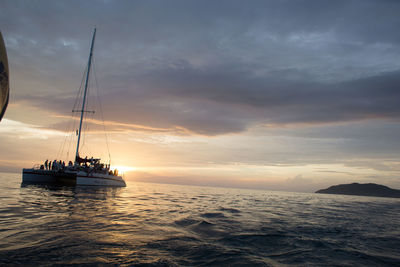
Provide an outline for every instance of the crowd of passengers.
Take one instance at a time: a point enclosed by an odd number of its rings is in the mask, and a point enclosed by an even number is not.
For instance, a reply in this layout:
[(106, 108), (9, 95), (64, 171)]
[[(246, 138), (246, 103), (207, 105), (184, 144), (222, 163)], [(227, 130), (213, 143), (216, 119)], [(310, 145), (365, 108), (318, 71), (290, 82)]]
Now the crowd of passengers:
[[(100, 163), (100, 159), (94, 159), (93, 157), (89, 159), (85, 158), (86, 159), (78, 158), (78, 159), (74, 165), (72, 161), (68, 161), (68, 167), (77, 170), (84, 171), (88, 173), (94, 172), (99, 173), (113, 175), (117, 176), (118, 175), (118, 171), (117, 169), (113, 170), (110, 170), (110, 165)], [(55, 160), (52, 161), (46, 160), (43, 165), (40, 166), (40, 169), (47, 170), (53, 170), (57, 171), (59, 170), (63, 170), (67, 167), (66, 166), (65, 162), (60, 160), (59, 161)]]

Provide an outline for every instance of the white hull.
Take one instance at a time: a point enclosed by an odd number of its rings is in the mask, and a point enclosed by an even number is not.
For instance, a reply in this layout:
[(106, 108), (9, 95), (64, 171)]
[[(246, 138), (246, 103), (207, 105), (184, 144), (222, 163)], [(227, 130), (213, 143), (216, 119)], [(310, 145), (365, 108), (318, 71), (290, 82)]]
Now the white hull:
[(121, 176), (116, 176), (104, 174), (97, 174), (86, 176), (88, 175), (81, 175), (81, 172), (79, 172), (76, 178), (76, 183), (77, 185), (98, 186), (113, 186), (124, 187), (126, 186), (125, 182), (122, 178)]
[(89, 174), (89, 176), (86, 172), (78, 171), (69, 171), (69, 172), (34, 169), (23, 169), (22, 183), (39, 184), (71, 185), (96, 186), (108, 186), (125, 187), (126, 184), (122, 177), (113, 175), (97, 173)]

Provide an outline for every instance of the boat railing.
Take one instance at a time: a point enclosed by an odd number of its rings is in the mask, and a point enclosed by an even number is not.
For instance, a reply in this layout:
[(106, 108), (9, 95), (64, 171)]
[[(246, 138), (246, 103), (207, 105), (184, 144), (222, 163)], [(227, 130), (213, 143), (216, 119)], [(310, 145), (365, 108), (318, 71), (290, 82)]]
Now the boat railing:
[(51, 169), (46, 168), (44, 164), (35, 164), (34, 166), (33, 164), (33, 169), (38, 170), (49, 170), (58, 171), (62, 169), (62, 167), (60, 165), (56, 164), (54, 166), (53, 165)]

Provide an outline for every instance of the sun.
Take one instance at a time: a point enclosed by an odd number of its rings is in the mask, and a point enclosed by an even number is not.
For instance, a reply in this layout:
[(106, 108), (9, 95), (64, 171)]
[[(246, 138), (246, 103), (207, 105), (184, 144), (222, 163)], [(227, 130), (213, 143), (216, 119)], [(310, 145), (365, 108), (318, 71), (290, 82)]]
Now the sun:
[(117, 169), (119, 173), (125, 173), (127, 172), (136, 170), (136, 168), (131, 166), (116, 165), (112, 165), (114, 166), (111, 166), (111, 170), (113, 170)]

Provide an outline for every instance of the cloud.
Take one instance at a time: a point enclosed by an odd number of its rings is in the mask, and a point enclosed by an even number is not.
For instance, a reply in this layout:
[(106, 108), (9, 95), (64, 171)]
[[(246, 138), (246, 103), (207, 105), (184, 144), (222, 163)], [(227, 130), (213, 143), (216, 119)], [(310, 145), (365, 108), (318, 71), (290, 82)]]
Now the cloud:
[(307, 123), (312, 124), (381, 119), (397, 120), (399, 114), (400, 54), (400, 38), (393, 34), (400, 25), (398, 14), (400, 4), (395, 1), (299, 1), (295, 3), (288, 1), (273, 2), (257, 1), (244, 5), (239, 1), (218, 2), (204, 1), (200, 3), (189, 1), (155, 2), (98, 2), (94, 5), (77, 1), (62, 2), (40, 1), (33, 4), (15, 1), (6, 3), (0, 20), (10, 55), (13, 84), (13, 101), (23, 101), (58, 114), (69, 112), (83, 72), (88, 52), (92, 25), (98, 24), (98, 37), (95, 49), (97, 74), (102, 86), (102, 96), (107, 121), (153, 128), (185, 129), (187, 133), (214, 135), (243, 132), (254, 126), (267, 123), (277, 125)]
[(7, 119), (2, 122), (2, 126), (0, 129), (0, 134), (4, 136), (11, 136), (15, 137), (16, 136), (21, 139), (47, 139), (54, 136), (62, 136), (63, 134), (59, 132), (53, 130), (47, 129), (41, 129), (40, 127), (19, 122)]
[[(103, 95), (106, 118), (117, 123), (129, 124), (152, 128), (184, 128), (190, 132), (208, 135), (212, 135), (242, 132), (253, 126), (263, 124), (283, 125), (290, 124), (323, 124), (376, 119), (397, 121), (400, 114), (400, 91), (396, 89), (400, 83), (400, 72), (383, 73), (376, 76), (343, 82), (326, 84), (307, 81), (289, 81), (283, 78), (279, 80), (268, 76), (254, 78), (251, 73), (233, 71), (226, 68), (222, 72), (216, 69), (206, 70), (198, 70), (190, 68), (186, 69), (157, 71), (139, 78), (140, 88), (133, 87)], [(16, 101), (27, 101), (34, 105), (49, 109), (53, 112), (67, 111), (71, 109), (72, 98), (66, 98), (58, 96), (37, 96), (28, 95), (19, 97)]]
[(4, 27), (4, 33), (10, 56), (13, 84), (13, 102), (24, 102), (50, 111), (54, 114), (69, 114), (86, 62), (93, 23), (98, 25), (97, 43), (95, 47), (96, 71), (101, 87), (107, 121), (146, 128), (183, 129), (188, 133), (215, 135), (243, 132), (256, 125), (321, 124), (374, 119), (397, 120), (399, 111), (400, 52), (399, 38), (392, 34), (400, 25), (400, 21), (396, 11), (400, 11), (400, 4), (394, 1), (298, 1), (294, 3), (287, 1), (273, 2), (257, 1), (244, 5), (240, 1), (200, 2), (185, 1), (157, 2), (98, 2), (94, 5), (77, 1), (62, 2), (40, 1), (34, 4), (15, 1), (5, 4), (0, 21)]

